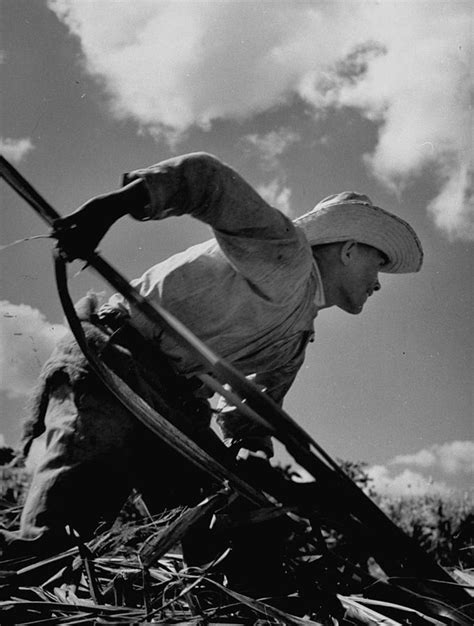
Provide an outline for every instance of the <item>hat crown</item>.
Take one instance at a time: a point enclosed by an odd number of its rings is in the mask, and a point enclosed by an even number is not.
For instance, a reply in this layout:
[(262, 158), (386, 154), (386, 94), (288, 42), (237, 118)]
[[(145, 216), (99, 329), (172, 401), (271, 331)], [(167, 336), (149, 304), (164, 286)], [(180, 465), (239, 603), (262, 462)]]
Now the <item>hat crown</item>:
[(330, 195), (322, 200), (317, 204), (315, 208), (322, 208), (327, 206), (343, 204), (361, 204), (371, 206), (373, 206), (371, 199), (366, 195), (362, 194), (352, 191), (345, 191), (337, 194)]
[(313, 246), (352, 240), (371, 246), (383, 252), (389, 260), (381, 271), (393, 273), (417, 272), (421, 267), (423, 259), (422, 246), (415, 232), (409, 224), (397, 216), (379, 207), (375, 206), (367, 195), (351, 191), (345, 191), (327, 197), (317, 204), (313, 210), (294, 220), (296, 226), (302, 229), (309, 244)]

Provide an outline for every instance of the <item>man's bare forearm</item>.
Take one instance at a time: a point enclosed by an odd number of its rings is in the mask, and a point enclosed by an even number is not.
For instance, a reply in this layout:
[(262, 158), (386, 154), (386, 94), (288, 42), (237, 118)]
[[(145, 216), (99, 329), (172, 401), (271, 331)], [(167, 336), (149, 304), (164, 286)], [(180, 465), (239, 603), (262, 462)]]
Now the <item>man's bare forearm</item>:
[(91, 199), (75, 211), (59, 221), (55, 226), (56, 232), (59, 236), (60, 245), (71, 258), (84, 258), (95, 250), (101, 240), (113, 224), (123, 216), (137, 210), (144, 210), (150, 200), (146, 184), (142, 179), (136, 179), (123, 187)]
[(111, 225), (116, 221), (125, 215), (137, 210), (142, 210), (150, 203), (150, 197), (144, 180), (140, 179), (136, 179), (124, 186), (106, 195), (107, 202), (104, 207), (107, 213), (107, 217), (110, 221)]

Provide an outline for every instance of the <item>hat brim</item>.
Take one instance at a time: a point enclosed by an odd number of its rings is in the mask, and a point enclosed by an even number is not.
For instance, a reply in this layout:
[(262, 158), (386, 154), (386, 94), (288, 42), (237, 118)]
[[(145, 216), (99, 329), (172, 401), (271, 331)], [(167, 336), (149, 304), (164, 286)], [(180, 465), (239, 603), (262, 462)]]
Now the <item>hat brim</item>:
[(381, 271), (388, 273), (407, 273), (418, 272), (421, 268), (423, 261), (423, 252), (420, 240), (410, 225), (399, 217), (373, 205), (346, 202), (348, 203), (334, 204), (323, 207), (317, 207), (308, 213), (294, 220), (294, 224), (304, 232), (311, 246), (354, 240), (378, 249), (388, 257), (388, 263), (382, 267)]

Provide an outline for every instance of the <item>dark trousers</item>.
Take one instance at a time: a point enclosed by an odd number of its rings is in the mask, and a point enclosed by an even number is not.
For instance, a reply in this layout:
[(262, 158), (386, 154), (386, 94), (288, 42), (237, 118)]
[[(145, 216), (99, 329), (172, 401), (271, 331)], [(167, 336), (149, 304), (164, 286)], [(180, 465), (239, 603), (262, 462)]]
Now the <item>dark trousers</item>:
[[(2, 533), (6, 558), (45, 556), (70, 547), (74, 543), (66, 530), (67, 526), (74, 528), (84, 540), (89, 540), (102, 524), (112, 524), (133, 487), (139, 491), (152, 515), (176, 506), (197, 504), (212, 487), (212, 479), (164, 443), (130, 414), (93, 374), (74, 340), (69, 338), (62, 341), (45, 367), (46, 379), (50, 381), (42, 435), (38, 436), (32, 449), (37, 459), (32, 481), (22, 513), (20, 533)], [(129, 329), (113, 338), (120, 343), (111, 343), (108, 335), (91, 324), (83, 324), (89, 340), (107, 364), (137, 392), (214, 457), (236, 470), (228, 450), (209, 428), (211, 411), (207, 402), (195, 398), (189, 381), (177, 375)], [(264, 595), (287, 584), (282, 563), (287, 527), (279, 522), (254, 526), (215, 537), (207, 531), (209, 520), (203, 520), (199, 528), (194, 529), (184, 543), (186, 559), (195, 564), (212, 559), (229, 544), (233, 549), (222, 565), (232, 587), (255, 595)], [(263, 474), (252, 470), (248, 478), (264, 488), (273, 481), (269, 465)], [(248, 511), (253, 508), (247, 502), (239, 500), (231, 509)], [(247, 565), (253, 562), (251, 576)]]
[[(70, 539), (65, 530), (66, 524), (74, 528), (87, 541), (102, 522), (112, 523), (133, 487), (140, 491), (150, 511), (156, 513), (175, 506), (196, 504), (202, 496), (202, 489), (209, 485), (209, 478), (184, 459), (145, 427), (98, 381), (72, 338), (61, 341), (45, 368), (50, 380), (56, 381), (51, 384), (44, 420), (44, 431), (35, 441), (32, 450), (37, 458), (31, 485), (23, 509), (19, 536), (7, 536), (7, 557), (42, 555), (58, 551), (70, 545)], [(146, 355), (140, 339), (127, 332), (118, 345), (111, 343), (107, 334), (91, 325), (83, 324), (93, 347), (100, 350), (105, 361), (155, 408), (170, 406), (168, 417), (203, 446), (216, 446), (216, 438), (209, 427), (211, 411), (208, 403), (194, 399), (186, 379), (175, 375), (164, 361), (158, 362), (156, 353)], [(226, 450), (222, 443), (221, 452), (225, 454)], [(136, 360), (133, 351), (140, 356)]]

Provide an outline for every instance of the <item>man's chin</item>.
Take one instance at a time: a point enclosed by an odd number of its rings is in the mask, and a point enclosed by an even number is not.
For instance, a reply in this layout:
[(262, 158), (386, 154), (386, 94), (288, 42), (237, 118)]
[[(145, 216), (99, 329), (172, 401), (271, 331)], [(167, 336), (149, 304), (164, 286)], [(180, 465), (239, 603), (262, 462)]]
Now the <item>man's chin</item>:
[(356, 315), (360, 314), (363, 310), (365, 303), (360, 304), (351, 303), (347, 303), (343, 305), (339, 305), (339, 308), (348, 313), (352, 315)]

